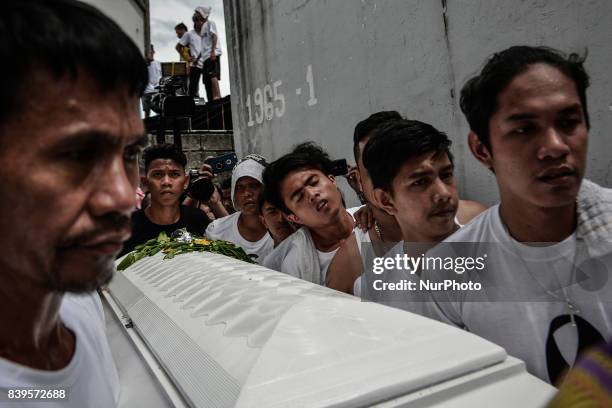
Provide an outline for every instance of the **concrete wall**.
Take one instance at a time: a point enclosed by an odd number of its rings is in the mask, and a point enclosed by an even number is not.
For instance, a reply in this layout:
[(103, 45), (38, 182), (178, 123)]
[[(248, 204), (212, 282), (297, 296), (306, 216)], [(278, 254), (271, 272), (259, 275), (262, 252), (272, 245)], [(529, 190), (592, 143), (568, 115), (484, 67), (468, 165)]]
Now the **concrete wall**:
[[(220, 155), (234, 151), (233, 149), (232, 132), (204, 132), (200, 133), (182, 133), (182, 149), (186, 156), (188, 161), (188, 169), (199, 169), (202, 165), (207, 157)], [(156, 144), (156, 134), (148, 134), (148, 145), (152, 145)], [(174, 139), (171, 133), (166, 133), (165, 138), (166, 143), (173, 143)]]
[[(394, 109), (411, 118), (423, 120), (447, 132), (454, 142), (460, 190), (463, 197), (493, 203), (498, 197), (494, 180), (472, 157), (466, 146), (467, 125), (459, 109), (457, 96), (465, 80), (479, 69), (489, 54), (515, 44), (548, 45), (567, 51), (590, 52), (586, 65), (593, 81), (588, 96), (592, 125), (587, 176), (604, 185), (612, 185), (612, 149), (607, 131), (612, 128), (612, 98), (608, 96), (612, 83), (608, 70), (612, 63), (612, 47), (608, 46), (612, 35), (612, 3), (608, 0), (574, 1), (566, 0), (296, 0), (225, 0), (225, 10), (231, 79), (235, 143), (238, 155), (256, 151), (273, 160), (306, 139), (319, 142), (336, 158), (345, 157), (352, 163), (352, 130), (358, 121), (379, 110)], [(355, 196), (344, 188), (349, 204), (356, 204)]]

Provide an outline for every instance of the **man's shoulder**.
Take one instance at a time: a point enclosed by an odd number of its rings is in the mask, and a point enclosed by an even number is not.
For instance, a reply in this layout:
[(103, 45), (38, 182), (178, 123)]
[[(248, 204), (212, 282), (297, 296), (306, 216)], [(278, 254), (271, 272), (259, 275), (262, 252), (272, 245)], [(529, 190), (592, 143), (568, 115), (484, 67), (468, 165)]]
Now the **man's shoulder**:
[(498, 205), (494, 205), (480, 213), (467, 224), (459, 229), (441, 242), (480, 242), (487, 239), (487, 237), (490, 233), (490, 225), (491, 217), (496, 216), (498, 209)]
[(181, 39), (181, 43), (189, 44), (200, 39), (200, 38), (199, 34), (193, 29), (185, 33)]
[(104, 314), (101, 300), (97, 292), (89, 292), (91, 293), (77, 294), (67, 293), (64, 295), (60, 309), (60, 316), (69, 323), (70, 326), (74, 325), (83, 326), (88, 332), (101, 330), (104, 331)]
[(198, 234), (202, 234), (211, 221), (205, 213), (201, 209), (181, 205), (180, 209), (181, 213), (181, 222), (190, 232)]
[(209, 233), (219, 234), (224, 232), (230, 229), (233, 225), (237, 223), (241, 212), (235, 212), (224, 217), (216, 219), (209, 224), (206, 231)]
[(261, 264), (263, 266), (273, 270), (280, 271), (283, 260), (284, 260), (291, 248), (292, 240), (290, 235), (277, 246), (269, 253), (265, 256)]
[(183, 205), (180, 206), (181, 210), (181, 214), (184, 216), (194, 219), (204, 219), (209, 220), (205, 213), (201, 210), (197, 208), (192, 207)]
[(131, 218), (131, 220), (133, 228), (137, 228), (142, 226), (145, 225), (149, 225), (154, 224), (148, 219), (143, 208), (132, 213)]
[(217, 29), (216, 24), (215, 22), (211, 20), (207, 20), (207, 21), (204, 26), (203, 29), (205, 31), (211, 32), (216, 34), (217, 33)]
[[(305, 249), (307, 240), (311, 240), (310, 235), (306, 228), (307, 227), (301, 227), (284, 240), (282, 244), (287, 257), (290, 255), (295, 255), (301, 251)], [(314, 247), (314, 243), (312, 246)]]

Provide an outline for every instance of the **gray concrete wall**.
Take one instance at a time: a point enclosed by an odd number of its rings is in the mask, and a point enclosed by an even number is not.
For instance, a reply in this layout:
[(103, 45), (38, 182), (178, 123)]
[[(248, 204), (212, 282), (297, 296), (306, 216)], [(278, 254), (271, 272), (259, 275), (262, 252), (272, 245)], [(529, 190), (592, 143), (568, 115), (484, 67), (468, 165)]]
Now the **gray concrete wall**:
[[(199, 169), (202, 165), (207, 157), (221, 155), (227, 153), (233, 152), (233, 143), (232, 138), (233, 136), (231, 132), (218, 133), (212, 132), (204, 132), (200, 133), (186, 133), (182, 134), (182, 149), (186, 156), (188, 161), (188, 169)], [(156, 144), (156, 134), (148, 134), (148, 146)], [(165, 138), (166, 143), (173, 143), (174, 139), (172, 133), (166, 133)]]
[[(612, 128), (612, 98), (608, 96), (612, 83), (608, 70), (612, 62), (612, 48), (608, 45), (612, 36), (612, 3), (608, 0), (378, 0), (225, 0), (225, 9), (232, 92), (235, 146), (239, 156), (254, 151), (274, 160), (300, 141), (313, 140), (321, 144), (336, 158), (345, 157), (352, 163), (352, 130), (358, 121), (379, 110), (395, 109), (408, 117), (425, 121), (448, 133), (454, 142), (453, 150), (457, 158), (459, 185), (462, 196), (491, 204), (497, 200), (497, 189), (493, 179), (472, 157), (466, 146), (467, 125), (458, 107), (457, 95), (466, 79), (478, 71), (487, 56), (512, 44), (549, 45), (567, 51), (589, 51), (587, 67), (593, 81), (589, 94), (589, 109), (592, 120), (588, 176), (601, 184), (612, 186), (612, 149), (607, 131)], [(343, 185), (349, 204), (356, 204), (356, 199)]]

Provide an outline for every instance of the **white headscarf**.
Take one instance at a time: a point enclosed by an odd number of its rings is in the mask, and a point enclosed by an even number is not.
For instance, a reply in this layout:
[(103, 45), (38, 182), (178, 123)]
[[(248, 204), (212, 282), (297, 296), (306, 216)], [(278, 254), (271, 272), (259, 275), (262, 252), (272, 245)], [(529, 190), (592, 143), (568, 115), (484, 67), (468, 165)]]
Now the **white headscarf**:
[(263, 184), (263, 172), (267, 164), (265, 159), (261, 156), (256, 154), (251, 154), (246, 156), (233, 168), (231, 179), (231, 199), (235, 209), (239, 212), (239, 209), (235, 200), (235, 187), (238, 180), (242, 177), (248, 176), (253, 178)]

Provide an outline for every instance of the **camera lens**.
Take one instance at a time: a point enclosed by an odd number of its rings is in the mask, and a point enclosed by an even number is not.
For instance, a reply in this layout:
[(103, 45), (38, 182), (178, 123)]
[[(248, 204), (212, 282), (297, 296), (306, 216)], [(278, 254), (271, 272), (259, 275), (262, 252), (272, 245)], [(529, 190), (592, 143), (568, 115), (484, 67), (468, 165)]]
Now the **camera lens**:
[(188, 190), (189, 195), (193, 198), (201, 202), (207, 202), (211, 197), (215, 190), (215, 188), (211, 180), (207, 179), (199, 179), (192, 182)]

